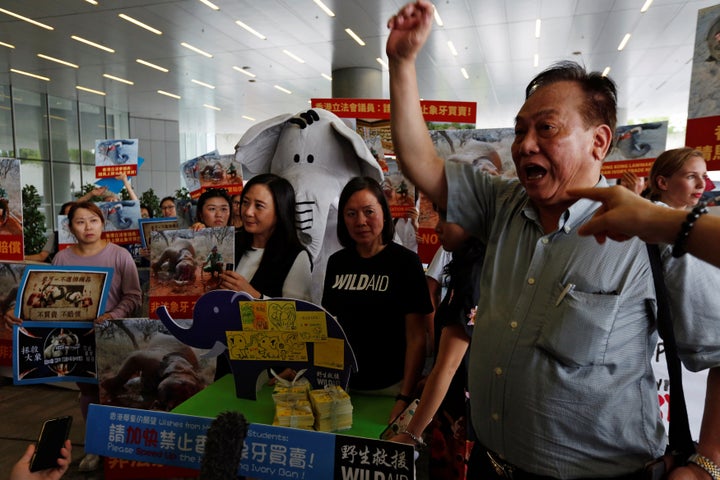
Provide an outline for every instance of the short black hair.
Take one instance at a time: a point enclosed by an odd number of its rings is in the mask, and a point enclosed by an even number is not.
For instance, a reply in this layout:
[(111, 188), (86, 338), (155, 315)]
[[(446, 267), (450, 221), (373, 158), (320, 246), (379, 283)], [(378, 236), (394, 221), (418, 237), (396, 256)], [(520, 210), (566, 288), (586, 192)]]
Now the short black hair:
[(358, 191), (367, 190), (375, 196), (382, 209), (383, 217), (382, 243), (385, 245), (391, 242), (395, 233), (395, 229), (388, 203), (381, 186), (376, 180), (371, 177), (363, 176), (365, 177), (354, 177), (346, 184), (341, 193), (339, 200), (338, 213), (337, 232), (338, 240), (343, 247), (355, 247), (356, 243), (351, 237), (344, 220), (344, 209), (352, 195)]
[(596, 71), (588, 72), (584, 67), (573, 61), (562, 61), (553, 64), (532, 79), (526, 88), (526, 99), (540, 88), (561, 81), (568, 81), (577, 83), (586, 95), (586, 99), (581, 113), (587, 127), (602, 124), (608, 125), (614, 136), (617, 124), (617, 90), (615, 82), (610, 78)]
[[(202, 210), (205, 204), (209, 199), (214, 198), (222, 198), (226, 200), (229, 208), (231, 208), (232, 203), (229, 195), (226, 189), (220, 188), (211, 188), (204, 191), (200, 196), (197, 203), (196, 220), (201, 223), (204, 223), (202, 219)], [(230, 225), (231, 219), (232, 215), (229, 215), (228, 220), (228, 225)]]

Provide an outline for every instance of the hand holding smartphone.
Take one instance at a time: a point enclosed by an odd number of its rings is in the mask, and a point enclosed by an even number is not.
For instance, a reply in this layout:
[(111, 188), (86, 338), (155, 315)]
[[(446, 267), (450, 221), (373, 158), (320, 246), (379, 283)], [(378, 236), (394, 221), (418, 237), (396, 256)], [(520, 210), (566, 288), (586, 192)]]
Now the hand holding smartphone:
[(72, 423), (72, 416), (64, 416), (46, 420), (43, 424), (36, 446), (35, 451), (30, 463), (30, 472), (34, 472), (57, 467), (57, 459), (61, 457), (60, 451), (69, 436)]

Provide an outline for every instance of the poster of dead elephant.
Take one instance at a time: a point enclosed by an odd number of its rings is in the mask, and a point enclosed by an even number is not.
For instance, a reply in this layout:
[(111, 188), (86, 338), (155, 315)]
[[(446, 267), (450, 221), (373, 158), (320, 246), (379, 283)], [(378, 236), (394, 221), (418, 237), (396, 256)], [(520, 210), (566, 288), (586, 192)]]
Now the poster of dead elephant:
[(98, 378), (100, 389), (100, 399), (102, 404), (126, 407), (169, 411), (201, 390), (213, 381), (216, 363), (215, 358), (204, 358), (206, 350), (193, 348), (181, 342), (168, 333), (161, 321), (146, 318), (112, 320), (105, 328), (96, 329), (95, 337)]
[(220, 274), (225, 270), (234, 268), (234, 227), (220, 227), (218, 228), (207, 228), (197, 231), (189, 229), (155, 231), (151, 232), (150, 252), (150, 263), (149, 310), (151, 318), (157, 318), (155, 313), (158, 307), (165, 306), (174, 318), (192, 318), (192, 311), (195, 301), (204, 293), (218, 288), (220, 283)]

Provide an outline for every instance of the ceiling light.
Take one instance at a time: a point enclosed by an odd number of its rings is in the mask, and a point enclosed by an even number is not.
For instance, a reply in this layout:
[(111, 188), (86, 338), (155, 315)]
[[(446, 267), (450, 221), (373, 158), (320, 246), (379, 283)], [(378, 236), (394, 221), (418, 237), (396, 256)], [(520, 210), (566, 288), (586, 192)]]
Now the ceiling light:
[(181, 99), (181, 96), (174, 94), (161, 90), (157, 90), (157, 93), (166, 96), (176, 99)]
[(332, 81), (332, 77), (329, 75), (325, 73), (322, 73), (321, 76), (327, 80), (330, 81)]
[(335, 13), (320, 0), (313, 0), (315, 4), (319, 6), (327, 15), (331, 17), (335, 17)]
[(263, 35), (246, 24), (239, 20), (238, 19), (235, 23), (247, 31), (259, 38), (263, 40), (265, 40), (267, 37)]
[(78, 36), (72, 34), (71, 38), (77, 41), (111, 53), (115, 53), (115, 51), (114, 50), (110, 48), (96, 43)]
[(349, 28), (346, 28), (345, 31), (348, 35), (352, 37), (359, 45), (364, 46), (366, 45), (364, 41), (356, 34), (355, 35), (354, 31)]
[(626, 33), (619, 45), (617, 49), (618, 51), (622, 51), (624, 49), (628, 42), (631, 36), (631, 34), (630, 33)]
[(441, 27), (445, 25), (444, 24), (439, 14), (437, 7), (434, 7), (434, 18), (437, 25)]
[(535, 38), (540, 38), (541, 30), (541, 19), (537, 18), (535, 24)]
[(447, 43), (452, 55), (454, 56), (458, 56), (458, 53), (452, 41), (448, 41)]
[(207, 107), (206, 108), (218, 111), (220, 111), (222, 110), (218, 107), (211, 105), (207, 104), (203, 104), (203, 107)]
[(2, 42), (0, 42), (0, 46), (3, 46), (8, 48), (15, 49), (16, 47), (14, 45)]
[(242, 115), (242, 118), (246, 119), (250, 121), (254, 121), (256, 120), (255, 118), (244, 115)]
[(609, 66), (606, 66), (601, 75), (604, 77), (606, 77), (609, 73), (611, 69)]
[(213, 55), (200, 49), (189, 44), (185, 42), (182, 42), (181, 45), (186, 48), (191, 50), (208, 58), (213, 58)]
[(166, 73), (170, 71), (168, 69), (152, 63), (141, 59), (136, 59), (137, 64), (138, 63), (146, 66), (160, 71)]
[(0, 12), (14, 17), (42, 28), (49, 30), (54, 30), (54, 28), (50, 26), (36, 21), (18, 14), (2, 8), (0, 8)]
[(191, 79), (192, 82), (201, 86), (211, 89), (215, 89), (216, 87), (212, 85), (195, 79)]
[(98, 2), (95, 0), (85, 0), (86, 2), (91, 4), (94, 5), (98, 5)]
[(116, 81), (130, 85), (134, 85), (134, 82), (118, 77), (108, 74), (103, 74), (103, 77)]
[(217, 11), (217, 10), (221, 9), (218, 6), (208, 0), (198, 0), (213, 10)]
[(11, 68), (10, 70), (11, 72), (27, 76), (41, 80), (48, 81), (49, 83), (50, 79), (50, 78), (27, 72), (24, 71)]
[(653, 2), (653, 0), (646, 0), (644, 4), (641, 9), (641, 13), (645, 13), (650, 7)]
[(378, 57), (377, 59), (376, 57), (376, 61), (383, 66), (383, 68), (387, 70), (388, 69), (388, 65), (382, 58)]
[(461, 73), (466, 80), (469, 79), (469, 76), (467, 71), (463, 66), (461, 69)]
[(246, 75), (252, 78), (254, 78), (257, 76), (256, 75), (250, 72), (245, 68), (242, 68), (237, 66), (233, 66), (232, 68), (237, 71)]
[(79, 66), (75, 64), (59, 59), (49, 56), (42, 54), (37, 54), (38, 57), (41, 58), (61, 64), (74, 68), (79, 68)]
[(136, 19), (125, 14), (122, 13), (117, 16), (123, 19), (140, 27), (158, 35), (162, 35), (162, 31), (158, 30)]
[(104, 92), (77, 85), (75, 89), (98, 95), (104, 96), (107, 94)]
[(533, 65), (534, 67), (538, 67), (539, 63), (539, 54), (537, 53), (535, 53), (533, 59)]
[(297, 56), (291, 52), (285, 49), (283, 49), (283, 53), (300, 63), (302, 64), (306, 62), (301, 58)]
[(291, 94), (293, 93), (289, 90), (282, 87), (278, 85), (274, 85), (274, 88), (283, 92), (287, 94)]

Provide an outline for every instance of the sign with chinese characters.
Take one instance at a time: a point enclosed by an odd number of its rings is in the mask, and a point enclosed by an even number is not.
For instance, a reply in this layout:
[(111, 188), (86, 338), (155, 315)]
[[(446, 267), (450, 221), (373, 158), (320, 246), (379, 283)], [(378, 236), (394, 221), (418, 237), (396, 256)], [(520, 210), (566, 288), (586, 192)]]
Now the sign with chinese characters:
[(667, 121), (617, 126), (614, 137), (614, 144), (604, 161), (601, 172), (608, 179), (619, 178), (626, 172), (631, 172), (640, 177), (647, 177), (656, 157), (666, 150), (668, 125)]
[[(384, 480), (410, 480), (414, 478), (413, 446), (384, 441), (253, 423), (249, 425), (237, 474), (259, 479), (295, 478), (300, 479), (362, 478)], [(207, 443), (207, 432), (213, 418), (97, 405), (91, 404), (86, 422), (94, 427), (86, 431), (86, 452), (110, 457), (183, 467), (199, 470)]]
[(0, 158), (0, 260), (23, 261), (24, 256), (23, 217), (20, 161), (12, 158)]
[[(321, 108), (332, 112), (339, 117), (354, 118), (387, 119), (390, 117), (390, 99), (330, 98), (313, 98), (311, 102), (313, 108)], [(425, 121), (432, 122), (463, 123), (476, 123), (476, 102), (442, 101), (435, 101), (421, 100), (421, 107)]]
[(171, 314), (179, 318), (191, 318), (195, 303), (200, 296), (209, 291), (220, 288), (220, 274), (226, 270), (233, 270), (235, 264), (234, 253), (234, 227), (214, 227), (195, 231), (191, 229), (159, 230), (152, 231), (150, 237), (150, 269), (151, 273), (149, 290), (150, 308), (150, 316), (154, 319), (157, 306), (164, 305)]
[(707, 164), (707, 171), (720, 170), (720, 5), (710, 7), (698, 10), (692, 66), (685, 144), (702, 152)]
[(99, 140), (95, 140), (95, 174), (96, 178), (115, 177), (124, 174), (128, 176), (136, 176), (138, 168), (138, 139), (103, 139)]
[(215, 150), (182, 163), (181, 167), (183, 180), (192, 198), (196, 199), (205, 191), (212, 189), (225, 189), (230, 196), (242, 193), (243, 184), (241, 164), (236, 161), (234, 154), (221, 155)]
[(42, 265), (29, 265), (25, 268), (17, 293), (14, 315), (24, 320), (51, 321), (91, 321), (103, 314), (109, 288), (112, 280), (113, 270), (107, 267), (82, 267)]
[(49, 383), (61, 381), (70, 381), (96, 383), (95, 366), (95, 337), (93, 331), (93, 322), (24, 322), (22, 326), (13, 326), (13, 375), (14, 383), (20, 385), (24, 384)]

